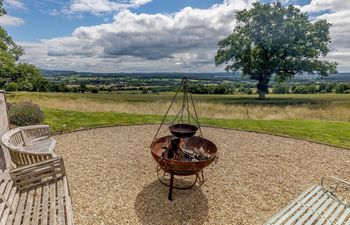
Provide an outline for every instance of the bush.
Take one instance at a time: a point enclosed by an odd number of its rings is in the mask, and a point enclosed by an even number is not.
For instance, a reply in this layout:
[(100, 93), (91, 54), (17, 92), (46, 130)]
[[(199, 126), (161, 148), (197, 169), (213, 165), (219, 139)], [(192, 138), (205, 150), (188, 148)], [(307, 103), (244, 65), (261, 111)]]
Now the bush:
[(9, 117), (10, 123), (15, 125), (18, 126), (25, 126), (39, 124), (43, 122), (44, 120), (44, 114), (41, 110), (39, 106), (31, 102), (20, 102), (18, 103), (13, 103), (9, 104)]
[(276, 84), (273, 89), (273, 93), (276, 94), (289, 94), (289, 87), (287, 85), (283, 84)]
[(339, 85), (338, 83), (335, 89), (335, 92), (341, 94), (341, 93), (345, 93), (345, 91), (350, 89), (350, 88), (347, 84), (341, 83)]
[(310, 93), (316, 93), (317, 92), (317, 88), (316, 85), (312, 84), (308, 86), (307, 87), (307, 92)]
[(94, 87), (90, 87), (92, 88), (89, 88), (92, 94), (93, 93), (98, 93), (99, 92), (98, 88)]
[(307, 94), (308, 92), (307, 88), (303, 86), (298, 86), (294, 88), (293, 93), (298, 94)]
[(19, 85), (17, 83), (13, 82), (10, 82), (6, 84), (4, 88), (5, 88), (6, 91), (17, 91), (19, 89)]

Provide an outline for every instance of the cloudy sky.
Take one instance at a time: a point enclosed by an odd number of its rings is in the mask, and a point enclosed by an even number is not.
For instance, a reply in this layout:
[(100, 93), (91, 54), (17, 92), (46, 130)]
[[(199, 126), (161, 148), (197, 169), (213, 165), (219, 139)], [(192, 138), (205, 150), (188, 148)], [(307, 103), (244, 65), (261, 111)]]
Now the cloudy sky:
[[(235, 25), (235, 12), (245, 8), (249, 8), (254, 0), (85, 0), (4, 0), (8, 15), (0, 17), (0, 25), (4, 26), (17, 43), (24, 47), (26, 54), (22, 60), (32, 63), (43, 69), (51, 69), (102, 72), (152, 72), (156, 71), (199, 72), (223, 71), (222, 67), (215, 67), (214, 58), (217, 48), (216, 43), (225, 36), (231, 33)], [(283, 4), (294, 4), (299, 6), (304, 12), (308, 12), (312, 20), (323, 18), (333, 24), (331, 31), (333, 42), (330, 46), (331, 50), (327, 59), (339, 62), (338, 71), (343, 72), (350, 72), (350, 0), (283, 0)]]

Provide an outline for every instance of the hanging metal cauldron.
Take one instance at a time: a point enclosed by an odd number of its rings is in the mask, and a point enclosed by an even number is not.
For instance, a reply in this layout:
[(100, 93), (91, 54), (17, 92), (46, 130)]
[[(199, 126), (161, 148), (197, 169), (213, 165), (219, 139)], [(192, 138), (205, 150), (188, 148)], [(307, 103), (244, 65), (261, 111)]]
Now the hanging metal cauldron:
[[(193, 99), (192, 95), (189, 91), (189, 82), (186, 77), (184, 77), (167, 111), (150, 147), (152, 156), (158, 164), (157, 171), (158, 178), (161, 182), (169, 187), (169, 192), (168, 199), (172, 201), (172, 194), (173, 188), (180, 189), (186, 189), (194, 186), (198, 179), (204, 181), (203, 171), (202, 170), (213, 162), (217, 157), (217, 148), (215, 144), (209, 140), (204, 138), (203, 137)], [(179, 92), (183, 92), (182, 105), (180, 110), (173, 121), (169, 126), (169, 130), (172, 135), (156, 138)], [(195, 175), (195, 181), (185, 187), (178, 187), (174, 186), (174, 175), (179, 176), (186, 176)], [(163, 179), (166, 174), (170, 175), (169, 181), (167, 182)], [(199, 129), (200, 133), (198, 136), (194, 136)], [(163, 176), (160, 176), (161, 169), (163, 172)], [(202, 176), (198, 176), (201, 172)]]

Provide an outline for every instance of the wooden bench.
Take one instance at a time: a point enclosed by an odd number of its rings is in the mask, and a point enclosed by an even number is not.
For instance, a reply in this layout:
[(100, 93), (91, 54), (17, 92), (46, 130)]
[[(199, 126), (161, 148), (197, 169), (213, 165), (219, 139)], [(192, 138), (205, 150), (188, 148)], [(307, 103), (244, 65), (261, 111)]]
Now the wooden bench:
[(19, 127), (6, 132), (2, 135), (2, 143), (9, 151), (11, 157), (11, 161), (18, 167), (50, 159), (57, 156), (54, 151), (54, 147), (56, 142), (54, 138), (51, 137), (51, 132), (49, 126), (45, 125), (35, 125), (31, 126)]
[(13, 225), (25, 224), (36, 225), (45, 225), (62, 224), (72, 225), (73, 223), (71, 199), (64, 164), (62, 158), (55, 158), (46, 161), (21, 167), (10, 171), (9, 173), (0, 174), (0, 224)]
[[(276, 215), (267, 222), (266, 225), (279, 225), (286, 224), (290, 225), (294, 224), (307, 225), (319, 225), (323, 224), (332, 225), (334, 224), (339, 225), (350, 225), (350, 206), (339, 193), (339, 189), (342, 187), (344, 192), (350, 191), (350, 184), (336, 177), (327, 177), (322, 179), (320, 185), (316, 185), (307, 190), (298, 197)], [(326, 185), (325, 181), (332, 181), (331, 185)]]

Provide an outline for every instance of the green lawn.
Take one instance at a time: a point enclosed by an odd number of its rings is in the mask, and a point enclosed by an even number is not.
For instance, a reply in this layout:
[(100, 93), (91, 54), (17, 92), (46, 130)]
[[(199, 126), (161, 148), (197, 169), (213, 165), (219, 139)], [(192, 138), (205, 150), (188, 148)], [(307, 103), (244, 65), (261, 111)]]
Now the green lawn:
[[(205, 125), (259, 132), (281, 135), (308, 140), (350, 149), (350, 122), (313, 121), (297, 120), (238, 120), (201, 118), (201, 123)], [(147, 115), (131, 114), (108, 112), (79, 112), (45, 108), (44, 110), (46, 117), (45, 122), (51, 126), (54, 132), (70, 131), (79, 129), (111, 125), (130, 125), (150, 123), (160, 123), (162, 119), (162, 116), (156, 115)]]

